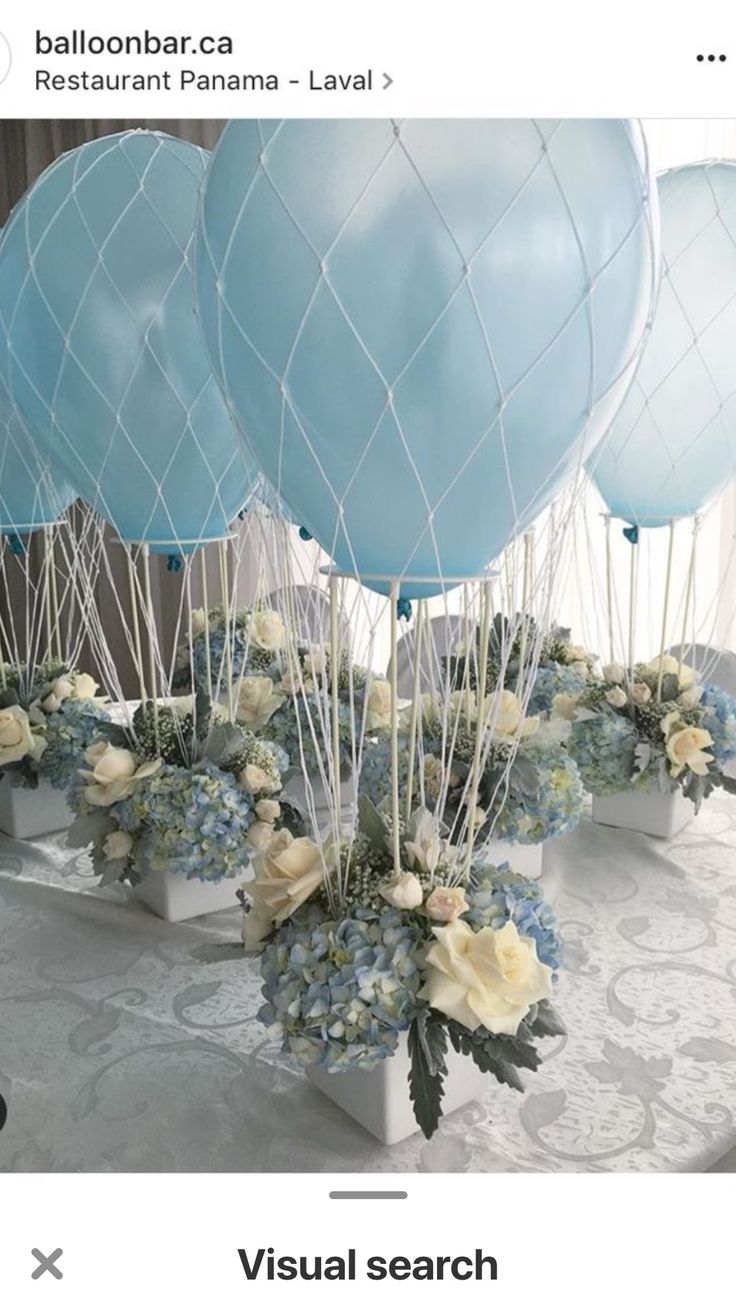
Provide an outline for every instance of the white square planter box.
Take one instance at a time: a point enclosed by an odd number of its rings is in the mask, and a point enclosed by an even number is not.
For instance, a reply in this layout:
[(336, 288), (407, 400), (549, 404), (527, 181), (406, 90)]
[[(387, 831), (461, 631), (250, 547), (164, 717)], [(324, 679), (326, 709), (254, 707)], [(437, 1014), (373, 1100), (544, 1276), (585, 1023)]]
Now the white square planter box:
[(54, 788), (47, 780), (41, 779), (36, 789), (11, 784), (10, 779), (6, 774), (0, 781), (0, 830), (10, 836), (22, 840), (32, 839), (68, 828), (71, 824), (74, 816), (68, 805), (65, 792)]
[(543, 856), (543, 844), (521, 844), (508, 842), (500, 840), (491, 840), (484, 848), (484, 853), (492, 864), (497, 865), (507, 862), (515, 873), (536, 881), (542, 876)]
[(670, 794), (654, 790), (631, 790), (604, 797), (592, 797), (592, 816), (596, 823), (639, 832), (659, 838), (672, 838), (690, 822), (694, 815), (694, 807), (679, 788)]
[(169, 922), (179, 922), (222, 910), (240, 907), (236, 891), (241, 884), (238, 878), (225, 878), (218, 882), (209, 882), (192, 879), (166, 871), (149, 871), (135, 889), (136, 896), (161, 918)]
[[(409, 1094), (408, 1078), (410, 1067), (407, 1035), (401, 1034), (396, 1054), (381, 1062), (376, 1068), (365, 1072), (353, 1070), (331, 1073), (317, 1066), (307, 1067), (307, 1076), (314, 1085), (355, 1120), (386, 1145), (395, 1144), (419, 1131)], [(443, 1116), (482, 1097), (490, 1090), (493, 1079), (480, 1071), (469, 1056), (459, 1055), (450, 1046), (446, 1058), (448, 1072), (444, 1080)]]

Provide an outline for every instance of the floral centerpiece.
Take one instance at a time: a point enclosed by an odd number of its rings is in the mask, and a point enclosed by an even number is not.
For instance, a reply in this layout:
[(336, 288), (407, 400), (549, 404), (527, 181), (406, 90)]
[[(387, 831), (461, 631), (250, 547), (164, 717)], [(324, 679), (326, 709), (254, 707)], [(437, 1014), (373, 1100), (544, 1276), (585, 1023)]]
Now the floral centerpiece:
[(70, 668), (63, 661), (53, 660), (34, 667), (23, 664), (4, 664), (0, 668), (0, 774), (8, 777), (12, 785), (34, 788), (43, 780), (60, 791), (66, 790), (72, 783), (86, 750), (107, 718), (104, 706), (107, 698), (98, 696), (99, 685), (87, 674)]
[(103, 883), (120, 880), (136, 885), (151, 871), (163, 871), (182, 878), (213, 882), (242, 873), (254, 850), (269, 843), (276, 832), (301, 830), (301, 816), (295, 805), (282, 797), (282, 773), (288, 762), (279, 747), (257, 739), (251, 732), (225, 721), (203, 691), (195, 697), (138, 706), (129, 728), (107, 723), (87, 750), (70, 798), (77, 816), (67, 839), (72, 846), (91, 847), (93, 863)]
[(287, 631), (279, 612), (269, 608), (237, 608), (228, 616), (223, 606), (219, 605), (206, 610), (193, 609), (190, 616), (191, 646), (187, 640), (178, 651), (175, 685), (180, 689), (189, 689), (194, 685), (216, 684), (224, 679), (229, 668), (234, 680), (252, 672), (266, 672), (274, 666), (287, 644)]
[[(482, 753), (483, 767), (478, 786), (473, 822), (477, 841), (492, 834), (498, 840), (526, 845), (536, 845), (569, 832), (581, 821), (585, 791), (576, 765), (566, 749), (558, 725), (541, 721), (538, 716), (525, 716), (520, 701), (513, 691), (501, 690), (487, 697), (481, 710), (487, 725)], [(444, 819), (457, 831), (466, 823), (470, 773), (474, 755), (478, 709), (475, 692), (451, 692), (447, 715), (436, 697), (425, 695), (422, 702), (422, 752), (417, 764), (411, 792), (432, 809), (442, 802)], [(382, 809), (387, 803), (389, 783), (388, 745), (383, 740), (366, 747), (360, 785), (362, 790)], [(400, 743), (400, 760), (406, 765), (408, 745), (405, 738)], [(405, 767), (401, 779), (401, 794), (405, 796), (408, 780)]]
[(281, 1037), (283, 1050), (303, 1064), (317, 1066), (337, 1075), (348, 1070), (370, 1071), (397, 1054), (402, 1037), (407, 1037), (410, 1066), (408, 1089), (417, 1122), (427, 1138), (436, 1130), (441, 1115), (449, 1049), (469, 1058), (483, 1072), (521, 1091), (519, 1068), (535, 1071), (540, 1061), (536, 1041), (564, 1030), (550, 1002), (560, 961), (560, 944), (553, 915), (535, 884), (474, 858), (466, 877), (462, 855), (442, 837), (436, 818), (426, 809), (417, 809), (400, 834), (400, 869), (394, 863), (390, 822), (362, 795), (358, 831), (352, 840), (321, 845), (283, 830), (253, 862), (254, 879), (246, 885), (245, 947), (259, 951), (264, 1001), (259, 1020)]
[[(570, 630), (557, 625), (545, 634), (539, 634), (534, 617), (517, 615), (513, 622), (497, 612), (491, 623), (488, 651), (486, 686), (517, 691), (530, 659), (530, 652), (534, 651), (536, 668), (534, 682), (529, 699), (528, 710), (531, 715), (548, 713), (557, 693), (580, 694), (593, 676), (596, 658), (582, 646), (572, 642)], [(477, 626), (472, 639), (474, 644), (469, 652), (461, 641), (443, 662), (452, 687), (456, 689), (466, 686), (476, 689), (478, 682), (480, 630)]]
[(608, 664), (580, 695), (556, 703), (556, 712), (571, 720), (568, 748), (576, 762), (585, 786), (594, 796), (605, 796), (630, 790), (655, 790), (666, 794), (680, 790), (697, 808), (716, 786), (736, 794), (736, 782), (725, 773), (726, 765), (736, 757), (736, 701), (718, 688), (697, 682), (695, 671), (668, 654), (636, 665), (630, 677), (620, 664)]

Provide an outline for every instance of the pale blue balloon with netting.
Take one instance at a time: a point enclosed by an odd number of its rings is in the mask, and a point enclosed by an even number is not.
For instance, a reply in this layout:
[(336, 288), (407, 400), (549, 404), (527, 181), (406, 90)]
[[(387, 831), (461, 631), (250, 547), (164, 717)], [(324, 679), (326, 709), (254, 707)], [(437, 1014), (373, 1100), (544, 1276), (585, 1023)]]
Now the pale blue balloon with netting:
[(652, 332), (630, 391), (604, 444), (591, 460), (590, 471), (611, 513), (639, 527), (656, 527), (699, 512), (736, 478), (736, 162), (711, 161), (668, 170), (658, 178), (661, 217), (662, 279)]
[(455, 578), (479, 575), (514, 535), (529, 525), (574, 473), (607, 429), (630, 383), (651, 308), (658, 266), (656, 205), (641, 128), (625, 120), (488, 120), (232, 122), (214, 152), (203, 191), (196, 261), (198, 305), (213, 366), (238, 417), (244, 440), (295, 516), (342, 568), (382, 591), (388, 578), (400, 578), (402, 598), (437, 593)]
[(126, 541), (146, 541), (152, 550), (185, 552), (208, 540), (222, 538), (249, 496), (255, 476), (211, 369), (195, 313), (192, 252), (199, 191), (208, 161), (207, 151), (161, 132), (126, 132), (90, 142), (59, 158), (40, 176), (12, 214), (0, 246), (0, 316), (7, 343), (7, 381), (17, 407), (34, 433), (51, 449), (53, 460), (91, 507), (100, 512)]
[(16, 537), (27, 535), (40, 528), (53, 526), (76, 499), (76, 494), (67, 482), (52, 470), (47, 452), (33, 440), (26, 424), (18, 413), (0, 375), (0, 534)]

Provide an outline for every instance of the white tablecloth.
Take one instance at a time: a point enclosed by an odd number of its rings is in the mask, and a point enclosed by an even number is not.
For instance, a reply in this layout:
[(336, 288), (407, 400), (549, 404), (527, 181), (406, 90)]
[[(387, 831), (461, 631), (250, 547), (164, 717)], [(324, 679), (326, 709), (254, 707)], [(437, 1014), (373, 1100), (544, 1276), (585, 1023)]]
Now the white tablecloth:
[(0, 837), (0, 1091), (9, 1105), (8, 1123), (0, 1136), (0, 1169), (26, 1171), (415, 1171), (705, 1170), (736, 1146), (736, 804), (719, 797), (670, 845), (585, 822), (574, 835), (550, 846), (544, 881), (562, 924), (568, 959), (556, 1002), (569, 1027), (569, 1038), (545, 1042), (546, 1058), (540, 1073), (527, 1075), (527, 1096), (490, 1084), (486, 1100), (449, 1116), (430, 1143), (418, 1135), (393, 1148), (383, 1148), (329, 1103), (280, 1054), (253, 1017), (260, 1003), (257, 966), (238, 953), (239, 913), (232, 910), (177, 927), (160, 922), (119, 888), (97, 891), (86, 859), (65, 849), (61, 835), (34, 846)]

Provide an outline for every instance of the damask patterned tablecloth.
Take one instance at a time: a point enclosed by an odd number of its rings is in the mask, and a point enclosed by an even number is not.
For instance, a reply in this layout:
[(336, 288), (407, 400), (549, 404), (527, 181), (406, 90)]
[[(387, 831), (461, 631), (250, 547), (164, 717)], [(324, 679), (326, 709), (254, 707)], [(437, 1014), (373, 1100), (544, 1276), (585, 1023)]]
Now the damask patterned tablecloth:
[(0, 1137), (0, 1169), (23, 1171), (648, 1171), (708, 1169), (736, 1146), (736, 804), (715, 797), (689, 827), (669, 844), (584, 822), (575, 834), (549, 847), (544, 882), (562, 923), (567, 962), (556, 1002), (568, 1025), (569, 1037), (546, 1041), (543, 1069), (527, 1076), (527, 1096), (490, 1083), (486, 1100), (449, 1115), (431, 1142), (417, 1135), (392, 1149), (381, 1146), (325, 1099), (282, 1056), (254, 1017), (260, 1002), (257, 966), (238, 950), (239, 911), (228, 911), (182, 925), (164, 924), (119, 888), (96, 890), (86, 857), (70, 852), (59, 835), (34, 846), (0, 837), (0, 1091), (8, 1103), (8, 1121)]

